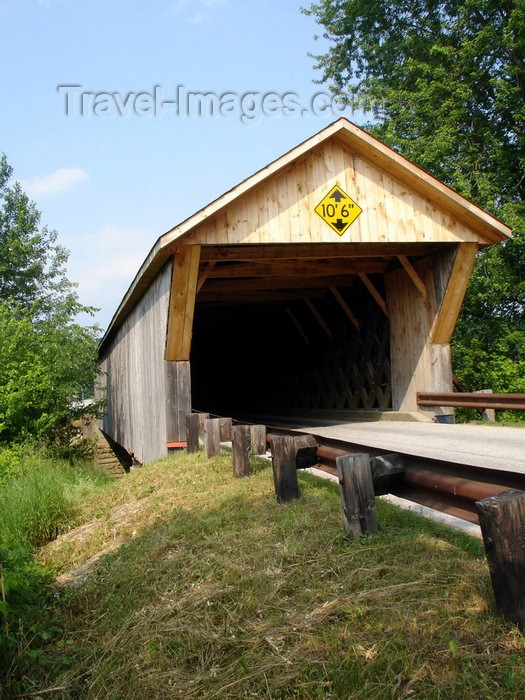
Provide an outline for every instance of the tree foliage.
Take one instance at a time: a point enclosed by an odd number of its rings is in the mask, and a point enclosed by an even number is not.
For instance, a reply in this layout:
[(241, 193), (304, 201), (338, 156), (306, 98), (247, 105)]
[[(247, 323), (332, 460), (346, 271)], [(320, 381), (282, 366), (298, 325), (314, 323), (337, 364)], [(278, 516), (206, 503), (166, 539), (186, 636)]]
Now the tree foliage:
[(65, 267), (68, 257), (67, 250), (56, 244), (57, 234), (45, 228), (39, 229), (40, 215), (35, 206), (23, 192), (19, 184), (8, 186), (12, 171), (4, 156), (0, 162), (0, 358), (0, 443), (13, 443), (28, 439), (56, 443), (67, 436), (72, 420), (86, 410), (75, 402), (84, 388), (93, 386), (95, 375), (97, 327), (83, 328), (75, 322), (77, 313), (94, 311), (80, 304), (72, 283), (67, 279)]
[(373, 109), (374, 118), (367, 128), (377, 137), (486, 210), (505, 221), (515, 231), (513, 240), (485, 250), (479, 255), (453, 344), (455, 372), (472, 388), (525, 391), (525, 379), (518, 379), (525, 360), (525, 0), (323, 0), (304, 11), (314, 16), (332, 45), (324, 55), (316, 56), (317, 68), (323, 70), (321, 80), (344, 100)]

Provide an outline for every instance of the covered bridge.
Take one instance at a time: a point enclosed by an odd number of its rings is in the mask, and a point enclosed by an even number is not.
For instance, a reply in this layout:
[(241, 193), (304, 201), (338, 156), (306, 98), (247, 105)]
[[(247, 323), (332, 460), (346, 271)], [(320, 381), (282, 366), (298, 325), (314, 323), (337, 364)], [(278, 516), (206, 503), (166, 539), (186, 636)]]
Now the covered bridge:
[(304, 409), (417, 411), (417, 391), (451, 391), (450, 341), (478, 248), (506, 240), (511, 234), (507, 227), (345, 119), (340, 119), (235, 187), (157, 240), (116, 312), (100, 346), (100, 368), (104, 371), (108, 402), (102, 430), (146, 462), (165, 455), (167, 442), (185, 440), (185, 416), (192, 408), (222, 415), (284, 414)]

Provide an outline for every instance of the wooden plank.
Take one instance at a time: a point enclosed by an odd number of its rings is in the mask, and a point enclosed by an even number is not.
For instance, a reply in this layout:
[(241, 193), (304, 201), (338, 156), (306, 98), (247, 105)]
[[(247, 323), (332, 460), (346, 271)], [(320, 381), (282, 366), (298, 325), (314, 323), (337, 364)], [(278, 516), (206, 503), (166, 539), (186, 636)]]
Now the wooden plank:
[(367, 288), (370, 293), (378, 304), (387, 317), (388, 316), (388, 312), (386, 304), (384, 300), (367, 275), (363, 273), (359, 273), (360, 278)]
[(423, 281), (417, 272), (408, 259), (406, 255), (398, 255), (397, 257), (403, 266), (412, 281), (426, 300), (427, 296), (427, 292), (426, 287)]
[(480, 500), (475, 503), (478, 512), (487, 558), (492, 585), (498, 609), (504, 616), (523, 630), (525, 626), (525, 541), (524, 534), (525, 512), (525, 492), (511, 490)]
[(299, 498), (299, 490), (297, 478), (297, 473), (295, 461), (294, 440), (292, 436), (274, 437), (271, 441), (272, 464), (273, 470), (275, 491), (278, 502), (282, 503)]
[(337, 288), (333, 287), (330, 287), (330, 290), (349, 319), (352, 323), (358, 332), (360, 329), (360, 325), (358, 321), (352, 312), (350, 308), (346, 302), (341, 295)]
[(166, 433), (166, 442), (177, 442), (186, 440), (186, 415), (191, 409), (190, 367), (188, 362), (165, 362), (165, 411)]
[(464, 243), (459, 246), (447, 287), (437, 316), (431, 331), (431, 343), (439, 344), (450, 343), (465, 294), (469, 279), (474, 265), (478, 247), (476, 243)]
[(331, 339), (333, 336), (332, 332), (319, 312), (311, 300), (307, 298), (303, 299), (314, 316), (329, 338)]
[(197, 289), (200, 255), (200, 246), (181, 246), (174, 255), (171, 293), (170, 298), (165, 360), (176, 361), (189, 360), (190, 354), (195, 300)]
[(350, 538), (357, 539), (364, 534), (376, 534), (378, 530), (374, 489), (369, 454), (360, 453), (336, 456), (336, 464), (340, 487), (343, 511), (343, 516), (345, 531)]
[(235, 477), (239, 478), (251, 475), (251, 470), (249, 457), (251, 445), (250, 425), (235, 425), (232, 429), (232, 449), (233, 471)]

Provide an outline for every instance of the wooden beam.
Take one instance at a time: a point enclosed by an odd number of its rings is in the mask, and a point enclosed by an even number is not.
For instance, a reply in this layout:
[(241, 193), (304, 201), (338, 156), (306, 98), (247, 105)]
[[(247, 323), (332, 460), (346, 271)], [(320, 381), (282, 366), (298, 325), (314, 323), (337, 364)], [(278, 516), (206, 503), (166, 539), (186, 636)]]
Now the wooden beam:
[(333, 286), (339, 287), (352, 286), (354, 281), (352, 276), (347, 276), (325, 277), (280, 277), (240, 279), (208, 280), (202, 293), (206, 293), (221, 292), (225, 290), (242, 296), (246, 291), (253, 290), (267, 290), (304, 289), (327, 288)]
[(423, 281), (417, 272), (408, 259), (406, 255), (397, 255), (399, 260), (416, 287), (426, 300), (427, 296), (427, 292), (426, 287)]
[(352, 263), (336, 265), (329, 263), (324, 264), (311, 262), (294, 263), (293, 261), (274, 261), (263, 263), (259, 262), (223, 264), (215, 267), (209, 274), (210, 278), (217, 279), (257, 277), (292, 277), (335, 276), (356, 274), (360, 272), (372, 274), (385, 272), (388, 266), (388, 262), (376, 262)]
[(171, 290), (168, 317), (168, 324), (165, 359), (169, 361), (188, 361), (190, 356), (194, 309), (198, 278), (200, 250), (200, 246), (194, 245), (180, 246), (174, 256)]
[(309, 340), (301, 325), (293, 313), (290, 308), (286, 307), (285, 311), (294, 325), (306, 344), (309, 344)]
[(349, 319), (358, 331), (360, 331), (360, 325), (358, 321), (352, 312), (348, 305), (341, 295), (337, 288), (331, 286), (330, 290)]
[(366, 274), (362, 273), (358, 273), (360, 278), (367, 288), (370, 293), (376, 301), (386, 316), (388, 316), (388, 312), (386, 304), (384, 300), (371, 281)]
[(201, 272), (199, 276), (197, 288), (197, 293), (199, 292), (206, 281), (209, 277), (213, 270), (216, 264), (216, 261), (210, 261)]
[(461, 243), (458, 249), (453, 267), (441, 305), (430, 333), (430, 342), (434, 344), (445, 344), (450, 343), (465, 294), (467, 286), (474, 264), (478, 248), (477, 243)]
[(333, 335), (330, 329), (321, 315), (311, 300), (305, 297), (304, 301), (329, 338), (332, 339)]
[(257, 260), (261, 261), (280, 260), (312, 260), (363, 257), (394, 257), (399, 254), (424, 256), (441, 244), (429, 243), (399, 243), (379, 242), (377, 243), (339, 243), (329, 244), (325, 243), (234, 245), (215, 245), (203, 246), (201, 254), (201, 262), (218, 261), (246, 261)]
[(265, 291), (251, 290), (247, 290), (241, 297), (238, 292), (230, 293), (226, 287), (224, 291), (207, 294), (206, 287), (198, 298), (199, 308), (222, 305), (238, 305), (268, 303), (280, 303), (289, 301), (302, 300), (307, 296), (308, 298), (319, 299), (326, 297), (326, 290), (322, 289), (316, 290), (269, 290)]

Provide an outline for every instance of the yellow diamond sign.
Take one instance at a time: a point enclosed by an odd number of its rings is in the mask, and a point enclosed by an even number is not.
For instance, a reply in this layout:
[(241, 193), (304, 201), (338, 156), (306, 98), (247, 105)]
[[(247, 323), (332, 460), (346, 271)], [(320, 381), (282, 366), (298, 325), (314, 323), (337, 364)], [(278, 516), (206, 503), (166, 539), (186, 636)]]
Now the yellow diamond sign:
[(342, 236), (363, 210), (336, 184), (315, 208), (315, 212), (339, 235)]

